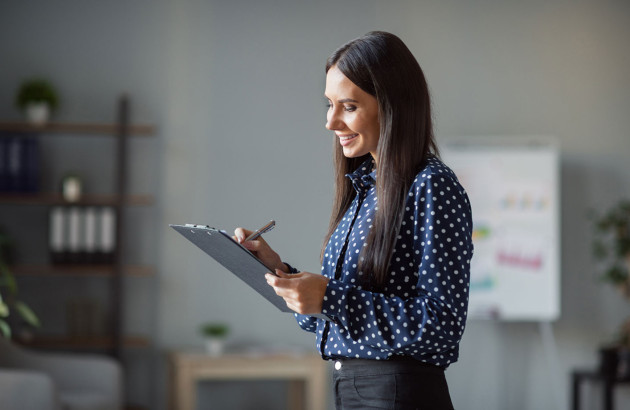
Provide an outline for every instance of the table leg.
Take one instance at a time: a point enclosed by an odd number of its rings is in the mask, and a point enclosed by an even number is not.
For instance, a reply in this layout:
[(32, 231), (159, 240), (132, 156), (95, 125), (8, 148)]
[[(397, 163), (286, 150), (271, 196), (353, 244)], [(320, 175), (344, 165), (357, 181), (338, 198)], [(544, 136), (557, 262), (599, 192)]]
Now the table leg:
[(196, 382), (190, 373), (189, 368), (181, 367), (178, 369), (173, 369), (173, 371), (172, 410), (194, 410), (196, 407)]
[(613, 410), (613, 381), (608, 377), (604, 377), (604, 409), (607, 410)]
[(304, 394), (306, 382), (302, 380), (290, 380), (288, 383), (288, 394), (287, 403), (289, 409), (305, 410), (305, 394)]
[(307, 410), (326, 410), (326, 399), (327, 399), (323, 393), (327, 391), (325, 385), (327, 381), (326, 375), (328, 367), (325, 365), (317, 367), (306, 381), (306, 386)]
[(579, 374), (573, 372), (572, 377), (572, 410), (580, 410), (580, 384), (581, 378)]

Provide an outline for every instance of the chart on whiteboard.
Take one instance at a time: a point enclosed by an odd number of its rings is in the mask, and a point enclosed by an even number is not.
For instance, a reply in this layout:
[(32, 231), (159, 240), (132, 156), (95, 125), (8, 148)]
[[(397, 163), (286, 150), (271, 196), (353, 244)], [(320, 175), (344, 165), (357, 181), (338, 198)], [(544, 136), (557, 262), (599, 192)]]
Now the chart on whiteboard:
[(495, 318), (503, 320), (555, 320), (559, 315), (560, 298), (559, 291), (559, 202), (558, 151), (555, 145), (538, 142), (534, 144), (530, 142), (503, 144), (498, 141), (486, 139), (478, 142), (469, 139), (464, 143), (446, 144), (442, 149), (443, 161), (454, 170), (469, 196), (473, 213), (473, 239), (475, 250), (471, 265), (471, 288), (469, 306), (469, 316)]

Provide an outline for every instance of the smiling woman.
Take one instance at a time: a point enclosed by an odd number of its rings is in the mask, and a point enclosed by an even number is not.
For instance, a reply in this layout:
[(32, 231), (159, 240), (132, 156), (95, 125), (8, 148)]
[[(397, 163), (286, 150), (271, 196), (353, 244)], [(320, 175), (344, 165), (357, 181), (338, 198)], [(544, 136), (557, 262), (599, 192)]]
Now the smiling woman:
[[(321, 254), (321, 274), (302, 272), (290, 267), (262, 238), (250, 241), (244, 240), (252, 231), (236, 228), (235, 238), (275, 271), (276, 275), (268, 274), (267, 281), (296, 314), (299, 327), (316, 334), (316, 343), (323, 360), (335, 360), (334, 389), (337, 409), (405, 409), (426, 408), (444, 410), (453, 408), (444, 372), (447, 367), (458, 359), (459, 345), (465, 326), (468, 301), (470, 262), (473, 252), (471, 210), (467, 195), (452, 171), (440, 161), (433, 134), (428, 88), (420, 66), (402, 41), (391, 33), (371, 32), (342, 46), (329, 57), (326, 66), (326, 88), (324, 93), (329, 103), (326, 128), (334, 132), (336, 193), (327, 236)], [(324, 314), (329, 320), (317, 319), (313, 314)]]
[(344, 156), (351, 158), (361, 157), (369, 154), (377, 160), (376, 153), (379, 137), (378, 104), (376, 98), (361, 89), (346, 77), (337, 67), (333, 65), (327, 74), (325, 95), (329, 103), (328, 107), (326, 128), (335, 132), (343, 149)]

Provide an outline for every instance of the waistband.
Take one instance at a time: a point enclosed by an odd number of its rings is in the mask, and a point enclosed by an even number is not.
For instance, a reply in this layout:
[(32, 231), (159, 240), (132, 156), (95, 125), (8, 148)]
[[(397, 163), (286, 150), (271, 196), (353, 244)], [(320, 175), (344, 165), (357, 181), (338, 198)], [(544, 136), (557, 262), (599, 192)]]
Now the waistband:
[(386, 360), (356, 359), (338, 359), (334, 361), (335, 373), (345, 375), (361, 375), (406, 372), (415, 372), (444, 373), (445, 368), (432, 364), (420, 361), (408, 356), (393, 356)]

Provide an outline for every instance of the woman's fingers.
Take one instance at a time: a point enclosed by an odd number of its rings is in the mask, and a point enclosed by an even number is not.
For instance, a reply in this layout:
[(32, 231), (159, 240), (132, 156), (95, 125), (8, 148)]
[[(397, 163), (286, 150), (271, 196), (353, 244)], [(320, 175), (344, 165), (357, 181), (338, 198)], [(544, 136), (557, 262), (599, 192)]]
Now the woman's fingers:
[(247, 230), (241, 227), (237, 227), (234, 232), (234, 234), (233, 239), (238, 242), (241, 243), (254, 231)]
[(299, 277), (299, 274), (290, 274), (283, 271), (279, 269), (276, 269), (275, 272), (277, 276), (281, 278), (288, 279)]
[(292, 279), (288, 278), (290, 275), (287, 274), (278, 269), (275, 269), (276, 275), (269, 273), (265, 275), (268, 284), (273, 287), (277, 294), (282, 297), (289, 296), (291, 291), (293, 287), (296, 282), (292, 282)]
[(298, 274), (288, 274), (276, 269), (276, 276), (269, 273), (265, 276), (268, 284), (273, 287), (276, 294), (284, 299), (287, 306), (296, 312), (302, 314), (308, 314), (321, 313), (323, 297), (328, 283), (328, 278), (321, 275), (303, 272)]
[(246, 241), (246, 238), (250, 236), (254, 231), (249, 230), (241, 227), (235, 228), (233, 239), (255, 255), (260, 260), (267, 266), (271, 268), (282, 268), (284, 265), (280, 257), (268, 244), (260, 235), (256, 240)]
[(260, 251), (263, 245), (260, 240), (254, 240), (252, 241), (245, 241), (240, 244), (244, 246), (244, 247), (251, 251), (256, 251), (254, 252)]

